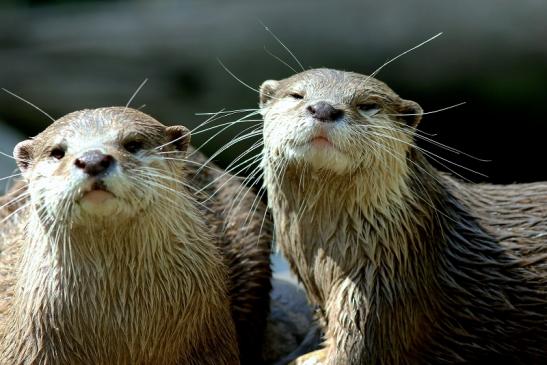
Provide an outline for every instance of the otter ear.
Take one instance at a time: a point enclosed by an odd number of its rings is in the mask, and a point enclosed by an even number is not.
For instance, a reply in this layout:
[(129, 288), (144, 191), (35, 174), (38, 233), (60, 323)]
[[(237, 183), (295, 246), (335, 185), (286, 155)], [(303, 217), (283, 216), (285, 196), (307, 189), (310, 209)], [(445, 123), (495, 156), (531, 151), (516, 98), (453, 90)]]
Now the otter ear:
[(19, 169), (25, 175), (31, 163), (33, 157), (34, 147), (34, 140), (28, 139), (17, 144), (14, 149), (13, 154)]
[(399, 106), (397, 113), (401, 115), (398, 117), (405, 122), (408, 126), (415, 127), (418, 125), (421, 119), (423, 111), (419, 104), (413, 101), (407, 100), (402, 100)]
[(171, 126), (166, 128), (166, 134), (169, 144), (173, 145), (176, 149), (182, 152), (186, 152), (190, 143), (190, 131), (184, 126), (179, 125), (177, 126)]
[(279, 82), (275, 80), (268, 80), (264, 82), (263, 82), (261, 86), (260, 87), (260, 105), (259, 103), (260, 108), (261, 108), (265, 107), (268, 102), (272, 99), (279, 85)]

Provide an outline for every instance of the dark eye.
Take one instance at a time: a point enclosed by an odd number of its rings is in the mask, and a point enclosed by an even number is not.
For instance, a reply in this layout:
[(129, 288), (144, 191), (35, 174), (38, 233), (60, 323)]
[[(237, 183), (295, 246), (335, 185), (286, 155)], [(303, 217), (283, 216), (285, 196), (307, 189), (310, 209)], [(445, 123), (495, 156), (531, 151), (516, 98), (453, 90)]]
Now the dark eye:
[(376, 114), (380, 111), (380, 107), (378, 104), (374, 103), (364, 103), (357, 105), (357, 108), (360, 113), (361, 114), (365, 116), (372, 116)]
[(52, 149), (50, 153), (50, 156), (58, 160), (60, 160), (65, 156), (65, 152), (64, 148), (60, 147), (56, 147)]
[(138, 152), (138, 151), (142, 150), (143, 146), (143, 142), (142, 141), (132, 140), (132, 141), (125, 142), (123, 146), (128, 152), (133, 154)]
[(302, 94), (298, 93), (291, 93), (289, 96), (295, 99), (302, 99), (305, 97)]

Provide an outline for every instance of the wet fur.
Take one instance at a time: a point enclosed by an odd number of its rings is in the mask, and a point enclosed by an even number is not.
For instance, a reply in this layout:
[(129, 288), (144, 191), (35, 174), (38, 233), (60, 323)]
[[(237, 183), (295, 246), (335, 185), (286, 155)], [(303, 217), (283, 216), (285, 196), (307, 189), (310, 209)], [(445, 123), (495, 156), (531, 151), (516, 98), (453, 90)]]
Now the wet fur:
[[(263, 164), (277, 242), (304, 286), (312, 303), (319, 305), (326, 333), (327, 358), (330, 365), (476, 363), (492, 360), (507, 363), (538, 364), (547, 362), (547, 183), (520, 184), (503, 186), (465, 183), (435, 170), (414, 144), (414, 132), (421, 110), (417, 104), (401, 99), (383, 83), (363, 75), (324, 69), (306, 71), (281, 81), (266, 81), (261, 88), (261, 107), (265, 122)], [(344, 125), (332, 130), (333, 144), (345, 152), (317, 161), (308, 150), (295, 157), (291, 151), (309, 137), (306, 130), (310, 125), (303, 111), (306, 105), (317, 100), (325, 100), (345, 111)], [(373, 118), (357, 117), (355, 104), (374, 97), (383, 109)], [(294, 90), (305, 93), (301, 104), (285, 101)]]
[[(158, 159), (155, 166), (168, 173), (162, 184), (171, 188), (152, 191), (149, 186), (136, 184), (141, 191), (141, 199), (130, 199), (139, 213), (112, 226), (109, 217), (99, 218), (90, 226), (77, 226), (40, 208), (44, 201), (39, 193), (41, 177), (32, 177), (33, 209), (21, 209), (0, 228), (2, 243), (0, 274), (0, 329), (1, 334), (0, 351), (2, 363), (43, 364), (103, 363), (136, 364), (238, 364), (238, 350), (228, 295), (233, 286), (229, 282), (229, 273), (223, 261), (229, 264), (236, 261), (223, 258), (221, 250), (229, 251), (229, 242), (220, 249), (186, 187), (172, 180), (185, 175), (183, 162)], [(46, 142), (58, 134), (58, 127), (65, 131), (74, 124), (81, 128), (74, 120), (90, 120), (90, 133), (95, 126), (94, 119), (138, 124), (150, 139), (146, 142), (156, 146), (169, 142), (165, 135), (165, 127), (142, 113), (121, 108), (105, 108), (100, 110), (78, 112), (63, 118), (36, 138), (31, 152), (34, 158), (48, 152)], [(183, 139), (164, 148), (180, 158), (184, 158), (188, 138)], [(127, 157), (123, 165), (136, 177), (138, 166)], [(27, 203), (26, 198), (3, 210), (4, 216)], [(247, 277), (253, 283), (248, 272), (240, 273), (235, 269), (231, 277)], [(11, 195), (2, 199), (4, 205), (23, 186), (20, 182)], [(263, 305), (254, 313), (260, 318), (268, 308)], [(240, 309), (234, 307), (233, 312), (238, 313)], [(269, 268), (267, 259), (263, 266)]]

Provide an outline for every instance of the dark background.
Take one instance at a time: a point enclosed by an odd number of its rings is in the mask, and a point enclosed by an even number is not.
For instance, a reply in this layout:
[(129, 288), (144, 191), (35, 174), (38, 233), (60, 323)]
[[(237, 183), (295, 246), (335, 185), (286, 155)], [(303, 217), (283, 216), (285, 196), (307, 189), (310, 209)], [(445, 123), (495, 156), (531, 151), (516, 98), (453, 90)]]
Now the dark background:
[[(456, 166), (455, 170), (474, 181), (505, 183), (547, 180), (546, 158), (547, 46), (547, 2), (543, 0), (441, 1), (432, 0), (398, 1), (235, 0), (155, 1), (4, 1), (0, 4), (0, 85), (35, 103), (56, 118), (78, 109), (125, 104), (144, 78), (150, 79), (131, 105), (135, 107), (147, 104), (143, 110), (166, 124), (181, 123), (191, 128), (203, 120), (196, 112), (213, 112), (222, 109), (256, 108), (258, 95), (233, 79), (217, 62), (217, 57), (240, 78), (256, 89), (265, 79), (288, 77), (293, 71), (265, 52), (264, 47), (292, 65), (297, 65), (259, 22), (266, 24), (294, 52), (305, 67), (329, 67), (369, 74), (387, 60), (442, 31), (442, 36), (385, 67), (378, 76), (402, 96), (420, 103), (426, 112), (465, 101), (465, 105), (441, 113), (424, 116), (420, 129), (436, 135), (434, 139), (491, 162), (483, 162), (420, 144), (445, 158), (489, 176), (474, 175)], [(0, 93), (0, 121), (27, 136), (36, 135), (49, 123), (48, 119), (24, 103), (5, 93)], [(242, 128), (235, 127), (206, 146), (203, 151), (211, 155)], [(222, 155), (217, 162), (225, 166), (252, 141)], [(198, 146), (208, 138), (205, 133), (193, 136), (193, 143)], [(0, 146), (0, 151), (11, 153), (12, 143), (10, 139)]]

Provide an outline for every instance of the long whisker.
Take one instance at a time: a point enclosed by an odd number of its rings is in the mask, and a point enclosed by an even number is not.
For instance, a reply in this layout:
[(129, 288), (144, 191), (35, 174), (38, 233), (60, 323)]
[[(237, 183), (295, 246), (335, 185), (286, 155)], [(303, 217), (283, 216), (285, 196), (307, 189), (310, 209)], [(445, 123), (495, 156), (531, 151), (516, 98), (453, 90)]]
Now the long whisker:
[[(246, 139), (261, 135), (261, 131), (252, 130), (251, 132), (239, 137), (234, 138), (233, 140), (225, 145), (214, 153), (209, 158), (205, 163), (205, 165), (208, 164), (215, 158), (227, 149), (236, 144)], [(256, 126), (251, 126), (243, 131), (243, 132), (247, 131), (247, 130), (255, 127)]]
[(458, 107), (462, 105), (466, 104), (466, 102), (461, 102), (450, 106), (439, 109), (438, 109), (431, 111), (419, 113), (396, 114), (387, 114), (385, 115), (394, 116), (420, 116), (430, 114), (432, 114), (444, 111)]
[(260, 94), (260, 91), (257, 89), (252, 87), (246, 83), (238, 77), (224, 65), (224, 64), (220, 59), (216, 59), (223, 68), (229, 74), (240, 83), (244, 86), (253, 91), (259, 94)]
[(6, 180), (9, 179), (23, 175), (21, 174), (23, 173), (19, 173), (15, 174), (1, 178), (0, 177), (0, 181)]
[(243, 113), (246, 112), (259, 111), (259, 109), (240, 109), (236, 110), (222, 110), (218, 112), (202, 112), (194, 113), (194, 115), (199, 115), (197, 116), (206, 115), (229, 114)]
[(40, 108), (34, 104), (20, 96), (4, 88), (2, 88), (3, 91), (7, 93), (24, 102), (40, 112), (47, 117), (52, 121), (55, 122), (55, 119), (50, 115)]
[(303, 71), (305, 71), (305, 69), (301, 63), (291, 50), (274, 34), (272, 30), (261, 21), (259, 19), (259, 22), (270, 35), (286, 50), (297, 63), (302, 70)]
[(145, 78), (138, 87), (127, 102), (123, 111), (125, 114), (125, 112), (133, 100), (140, 91), (145, 85), (148, 81), (148, 78)]
[[(367, 133), (374, 135), (381, 138), (386, 138), (391, 139), (404, 144), (408, 145), (417, 149), (430, 157), (434, 159), (439, 159), (468, 171), (484, 177), (488, 178), (488, 176), (484, 174), (471, 169), (464, 166), (451, 161), (427, 150), (419, 147), (414, 144), (386, 134), (372, 132), (368, 131)], [(445, 165), (439, 162), (443, 166), (464, 179), (469, 180), (462, 176)]]
[(10, 218), (18, 213), (22, 210), (25, 209), (31, 205), (30, 202), (27, 203), (21, 206), (11, 213), (4, 218), (5, 219), (0, 220), (0, 224), (2, 224), (9, 220)]
[[(239, 177), (235, 174), (231, 174), (231, 172), (227, 171), (221, 175), (210, 182), (200, 189), (199, 188), (198, 192), (202, 192), (211, 186), (217, 183), (220, 179), (225, 177), (225, 176), (229, 175), (228, 179), (209, 196), (212, 197), (218, 193), (222, 188), (222, 187), (233, 179), (237, 177)], [(249, 164), (253, 163), (253, 160), (257, 159), (260, 156), (253, 156), (250, 158), (242, 162), (235, 167), (236, 168), (239, 166), (244, 165), (243, 169), (242, 169), (238, 172), (240, 172), (245, 169), (247, 169)], [(210, 199), (210, 198), (206, 200), (206, 201)]]
[(197, 132), (192, 133), (192, 136), (194, 136), (211, 130), (225, 126), (232, 126), (236, 124), (245, 123), (255, 122), (259, 122), (262, 120), (256, 119), (244, 119), (242, 118), (236, 121), (223, 123), (201, 130)]
[[(232, 125), (227, 125), (229, 126), (226, 126), (219, 131), (218, 131), (209, 138), (197, 148), (195, 148), (197, 149), (193, 152), (196, 153), (200, 150), (206, 145), (213, 140), (219, 135), (230, 127)], [(209, 162), (218, 155), (218, 150), (216, 154), (214, 155), (216, 156), (211, 156), (207, 162), (208, 163)], [(249, 130), (247, 129), (253, 128), (256, 126), (252, 125), (251, 126), (243, 130), (245, 131)], [(189, 157), (193, 155), (193, 153), (189, 156)]]
[[(0, 210), (7, 207), (11, 205), (19, 202), (31, 194), (27, 191), (26, 191), (19, 194), (8, 202), (1, 206), (0, 205)], [(23, 188), (18, 189), (19, 190)]]
[(264, 51), (269, 55), (277, 60), (289, 68), (295, 73), (298, 73), (298, 71), (282, 59), (270, 51), (268, 50), (266, 46), (264, 46)]
[(369, 128), (376, 128), (390, 130), (398, 132), (402, 132), (415, 137), (439, 147), (455, 154), (460, 154), (475, 160), (482, 162), (491, 162), (491, 160), (483, 159), (477, 157), (462, 151), (455, 148), (434, 140), (423, 135), (422, 134), (424, 133), (416, 129), (410, 130), (398, 127), (394, 127), (382, 126), (370, 124), (362, 127)]
[(20, 159), (16, 158), (13, 156), (5, 153), (1, 151), (0, 150), (0, 155), (14, 160), (17, 161), (23, 162), (27, 163), (31, 161), (30, 160)]
[(409, 49), (401, 53), (387, 61), (379, 67), (370, 75), (366, 78), (364, 83), (366, 84), (367, 80), (373, 77), (379, 73), (383, 68), (401, 57), (430, 42), (443, 34), (444, 33), (440, 32), (432, 37)]

